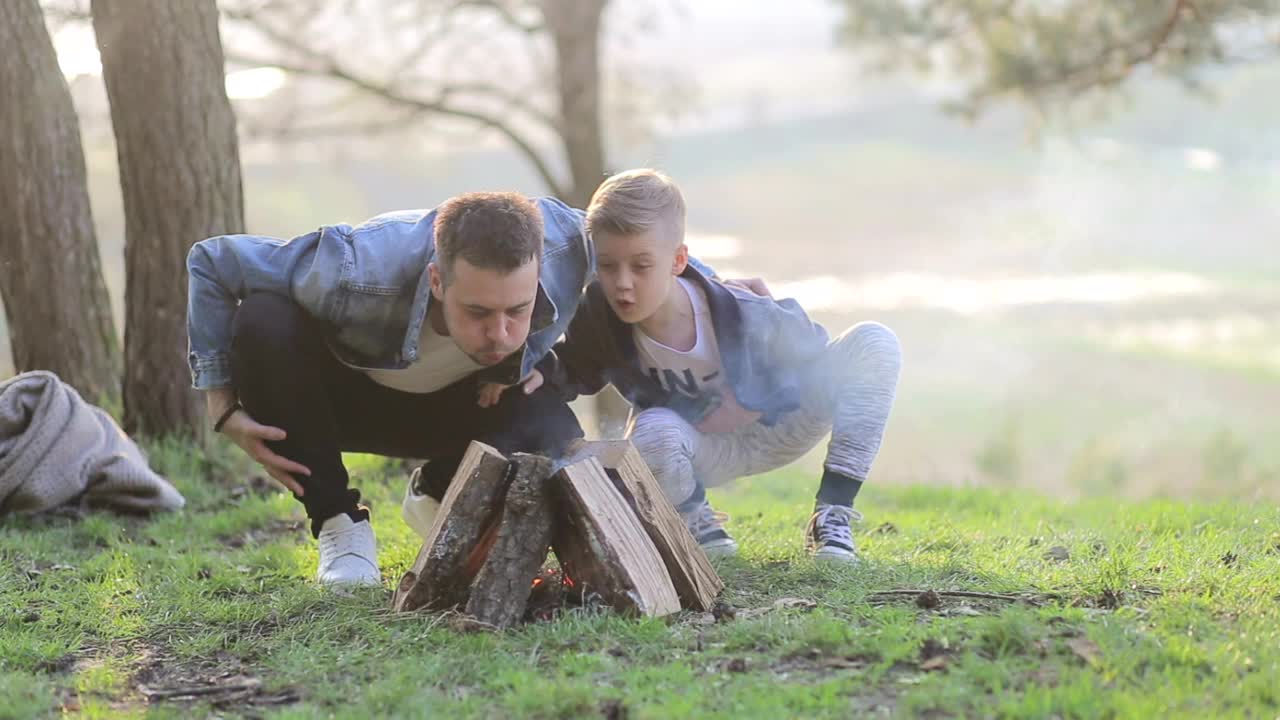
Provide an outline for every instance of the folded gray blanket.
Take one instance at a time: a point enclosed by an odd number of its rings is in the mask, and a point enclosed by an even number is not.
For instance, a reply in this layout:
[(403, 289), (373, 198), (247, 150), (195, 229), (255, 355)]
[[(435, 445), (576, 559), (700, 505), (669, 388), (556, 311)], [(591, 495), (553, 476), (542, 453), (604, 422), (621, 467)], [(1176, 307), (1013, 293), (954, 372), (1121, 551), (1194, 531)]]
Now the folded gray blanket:
[(82, 399), (76, 390), (49, 372), (31, 371), (0, 382), (0, 516), (12, 512), (40, 512), (71, 504), (133, 513), (182, 508), (186, 500), (168, 481), (153, 472), (139, 449), (106, 412)]

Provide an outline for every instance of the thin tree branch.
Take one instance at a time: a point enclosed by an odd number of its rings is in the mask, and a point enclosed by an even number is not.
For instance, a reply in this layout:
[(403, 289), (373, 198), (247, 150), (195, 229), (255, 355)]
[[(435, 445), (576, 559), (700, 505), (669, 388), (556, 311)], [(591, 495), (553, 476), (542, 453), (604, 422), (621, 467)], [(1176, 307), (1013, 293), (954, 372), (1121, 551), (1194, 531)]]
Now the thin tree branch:
[[(1027, 86), (1009, 89), (1031, 94), (1060, 87), (1070, 94), (1077, 94), (1093, 86), (1110, 86), (1123, 81), (1133, 69), (1151, 61), (1166, 47), (1187, 8), (1195, 11), (1191, 0), (1174, 0), (1173, 7), (1153, 38), (1136, 38), (1129, 42), (1104, 48), (1097, 56), (1099, 61), (1075, 66), (1058, 73), (1041, 78)], [(1116, 72), (1093, 76), (1115, 53), (1123, 53), (1127, 55)], [(980, 102), (990, 97), (1008, 91), (978, 92), (970, 100)], [(1141, 48), (1137, 53), (1128, 54), (1135, 47)]]
[[(251, 118), (247, 119), (242, 123), (247, 137), (256, 140), (269, 140), (273, 142), (285, 142), (306, 141), (324, 137), (368, 136), (379, 135), (399, 130), (421, 119), (424, 113), (417, 111), (413, 111), (399, 115), (391, 120), (384, 121), (314, 124), (303, 125), (287, 124), (276, 125), (256, 122)], [(301, 113), (307, 115), (313, 113)]]
[(520, 110), (558, 131), (558, 123), (544, 113), (539, 112), (496, 88), (479, 83), (463, 84), (441, 88), (436, 99), (428, 100), (400, 93), (393, 88), (364, 77), (340, 64), (336, 59), (298, 41), (289, 33), (282, 32), (252, 13), (232, 10), (227, 12), (227, 18), (250, 24), (271, 41), (314, 64), (256, 58), (231, 51), (226, 52), (228, 59), (239, 64), (254, 66), (273, 66), (294, 74), (328, 78), (344, 82), (368, 94), (398, 105), (428, 113), (468, 120), (499, 132), (523, 154), (553, 194), (563, 197), (565, 190), (553, 173), (548, 163), (532, 142), (508, 123), (483, 111), (453, 106), (447, 103), (449, 95), (463, 93), (501, 95), (504, 100), (517, 104), (508, 106)]
[[(273, 42), (315, 63), (318, 68), (272, 61), (261, 62), (266, 65), (274, 65), (291, 72), (316, 76), (331, 76), (357, 86), (366, 92), (394, 102), (409, 100), (424, 102), (396, 90), (395, 83), (380, 83), (361, 77), (339, 65), (333, 57), (300, 42), (290, 33), (283, 32), (267, 23), (259, 16), (250, 12), (230, 10), (223, 14), (230, 19), (246, 23), (260, 32)], [(560, 132), (559, 122), (555, 116), (529, 104), (511, 93), (491, 84), (475, 82), (447, 85), (439, 90), (437, 103), (442, 104), (447, 96), (453, 94), (475, 94), (488, 96), (501, 101), (507, 105), (507, 109), (521, 112), (555, 132)]]
[(492, 10), (510, 27), (529, 35), (534, 35), (542, 32), (545, 28), (540, 22), (526, 22), (517, 17), (508, 4), (497, 0), (458, 0), (455, 7), (474, 7)]

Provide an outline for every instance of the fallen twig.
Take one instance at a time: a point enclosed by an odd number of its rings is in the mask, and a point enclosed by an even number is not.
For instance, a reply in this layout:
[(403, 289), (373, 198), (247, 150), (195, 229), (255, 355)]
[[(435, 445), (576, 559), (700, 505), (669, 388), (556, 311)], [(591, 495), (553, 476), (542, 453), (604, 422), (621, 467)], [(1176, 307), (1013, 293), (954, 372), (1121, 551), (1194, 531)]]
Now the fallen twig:
[[(1043, 593), (1026, 593), (1012, 594), (957, 590), (943, 590), (895, 589), (871, 593), (866, 598), (867, 603), (880, 604), (910, 599), (919, 602), (920, 598), (928, 596), (931, 592), (934, 596), (945, 598), (956, 598), (979, 599), (1007, 602), (1021, 602), (1036, 605), (1048, 600), (1057, 599), (1059, 596)], [(928, 606), (927, 602), (921, 606)]]
[(149, 699), (166, 699), (180, 697), (192, 697), (209, 695), (250, 691), (258, 689), (261, 685), (261, 680), (251, 678), (243, 681), (218, 685), (192, 686), (183, 686), (167, 688), (157, 688), (139, 687), (139, 691)]

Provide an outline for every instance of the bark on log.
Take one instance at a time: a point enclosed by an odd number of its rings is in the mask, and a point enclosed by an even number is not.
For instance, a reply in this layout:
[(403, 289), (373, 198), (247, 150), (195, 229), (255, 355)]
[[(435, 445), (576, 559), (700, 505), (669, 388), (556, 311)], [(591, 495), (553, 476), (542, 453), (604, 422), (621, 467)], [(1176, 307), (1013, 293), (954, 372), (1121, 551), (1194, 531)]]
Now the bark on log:
[(703, 612), (710, 611), (724, 585), (703, 550), (689, 532), (683, 520), (662, 491), (643, 458), (628, 440), (590, 443), (578, 452), (590, 453), (597, 457), (651, 539), (663, 560), (684, 608)]
[(598, 459), (590, 457), (565, 467), (557, 476), (556, 488), (561, 518), (560, 528), (552, 540), (556, 553), (569, 576), (576, 582), (583, 582), (600, 595), (615, 609), (656, 617), (678, 612), (680, 602), (661, 556), (638, 519), (609, 477)]
[(536, 455), (516, 454), (511, 458), (514, 470), (512, 483), (507, 493), (495, 542), (472, 586), (466, 609), (467, 613), (482, 622), (498, 628), (510, 628), (523, 618), (531, 591), (533, 579), (538, 575), (547, 555), (550, 542), (554, 509), (548, 493), (548, 482), (552, 464), (548, 458)]
[(414, 563), (402, 578), (393, 599), (393, 607), (398, 611), (412, 611), (420, 608), (445, 609), (466, 603), (469, 586), (481, 566), (486, 535), (495, 531), (510, 478), (508, 460), (493, 448), (474, 441), (468, 449), (444, 497), (440, 510)]

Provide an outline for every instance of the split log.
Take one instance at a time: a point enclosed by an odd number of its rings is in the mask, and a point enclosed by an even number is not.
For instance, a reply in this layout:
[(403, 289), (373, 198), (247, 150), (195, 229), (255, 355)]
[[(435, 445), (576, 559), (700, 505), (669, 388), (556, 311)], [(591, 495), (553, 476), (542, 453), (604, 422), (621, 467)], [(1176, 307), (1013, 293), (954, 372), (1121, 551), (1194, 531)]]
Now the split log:
[(664, 616), (680, 610), (680, 602), (662, 558), (646, 531), (597, 458), (589, 457), (569, 465), (556, 474), (559, 509), (559, 526), (553, 537), (553, 547), (563, 567), (572, 580), (598, 593), (615, 609), (652, 617)]
[(467, 602), (469, 585), (482, 566), (487, 538), (493, 538), (510, 478), (508, 461), (495, 449), (478, 442), (471, 442), (446, 493), (436, 518), (414, 563), (402, 578), (393, 598), (393, 609), (403, 612), (421, 608), (447, 609)]
[(628, 440), (587, 443), (580, 451), (597, 457), (653, 542), (664, 562), (683, 608), (703, 612), (710, 611), (724, 585), (703, 550), (689, 532), (683, 520), (667, 498), (641, 455)]
[(530, 594), (532, 581), (539, 573), (548, 553), (552, 533), (553, 507), (547, 487), (552, 464), (548, 458), (536, 455), (517, 454), (512, 457), (513, 479), (507, 493), (495, 541), (471, 589), (466, 611), (477, 620), (498, 628), (510, 628), (523, 618)]

